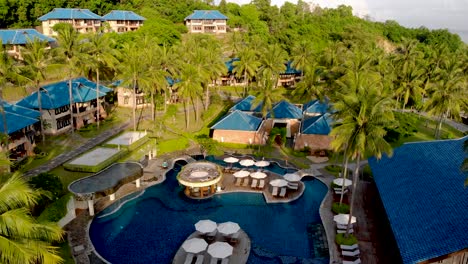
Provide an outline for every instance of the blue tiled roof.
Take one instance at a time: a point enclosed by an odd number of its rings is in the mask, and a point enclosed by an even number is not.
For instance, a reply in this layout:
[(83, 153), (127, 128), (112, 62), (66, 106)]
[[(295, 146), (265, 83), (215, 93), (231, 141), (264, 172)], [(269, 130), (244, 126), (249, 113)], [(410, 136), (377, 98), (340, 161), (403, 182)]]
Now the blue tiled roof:
[(324, 114), (326, 115), (315, 116), (308, 118), (304, 120), (303, 121), (301, 128), (301, 133), (305, 134), (309, 134), (328, 135), (331, 131), (331, 121), (328, 114)]
[(301, 109), (294, 105), (284, 100), (283, 100), (278, 103), (272, 108), (273, 113), (273, 117), (270, 111), (267, 115), (268, 118), (283, 119), (301, 119), (302, 117), (302, 113)]
[(34, 29), (12, 29), (10, 30), (0, 30), (0, 40), (1, 38), (3, 44), (18, 45), (24, 45), (28, 43), (29, 41), (33, 41), (37, 39), (41, 41), (51, 42), (55, 42), (56, 40), (52, 38), (46, 36), (40, 33)]
[[(41, 101), (43, 109), (54, 109), (70, 104), (69, 97), (68, 80), (41, 86)], [(88, 102), (96, 98), (96, 84), (82, 77), (72, 80), (72, 88), (73, 102), (81, 103), (84, 102)], [(39, 108), (37, 91), (26, 97), (17, 103), (17, 105), (30, 108), (37, 109)], [(105, 94), (112, 90), (104, 86), (100, 85), (100, 92), (99, 90), (100, 97), (105, 96)]]
[(291, 74), (300, 75), (301, 73), (301, 71), (296, 69), (292, 66), (292, 61), (289, 61), (285, 64), (286, 68), (286, 69), (284, 73), (281, 74)]
[(53, 19), (83, 19), (98, 20), (102, 20), (102, 17), (92, 12), (88, 9), (65, 8), (64, 8), (54, 8), (52, 11), (38, 18), (39, 21), (45, 21)]
[(248, 96), (237, 103), (232, 107), (231, 107), (229, 111), (233, 111), (237, 110), (251, 112), (259, 112), (261, 109), (262, 103), (259, 103), (257, 106), (253, 107), (252, 105), (256, 97), (251, 95)]
[(369, 163), (384, 206), (388, 216), (404, 264), (419, 262), (468, 248), (468, 188), (464, 188), (463, 183), (466, 177), (460, 170), (463, 159), (467, 157), (462, 148), (464, 142), (468, 137), (462, 139), (413, 143), (408, 143), (394, 150), (393, 158), (383, 157), (379, 162), (374, 158), (369, 159)]
[(260, 125), (262, 121), (261, 119), (237, 110), (231, 113), (230, 113), (224, 117), (218, 122), (213, 126), (210, 129), (229, 130), (252, 131), (256, 131)]
[[(19, 106), (13, 105), (3, 101), (3, 104), (5, 112), (7, 124), (7, 134), (10, 134), (14, 132), (22, 129), (26, 127), (34, 124), (39, 121), (40, 112)], [(0, 118), (0, 131), (4, 133), (4, 127), (3, 118)]]
[(187, 16), (184, 20), (191, 20), (195, 19), (208, 20), (212, 20), (216, 19), (227, 20), (228, 18), (217, 10), (195, 10), (191, 15)]
[(173, 86), (175, 84), (180, 82), (182, 80), (178, 79), (174, 79), (170, 77), (167, 76), (165, 77), (167, 82), (169, 85), (169, 86)]
[(137, 14), (132, 11), (116, 10), (112, 10), (112, 11), (102, 17), (104, 21), (105, 19), (106, 21), (113, 20), (125, 20), (138, 21), (142, 21), (146, 20), (145, 18)]
[(225, 61), (225, 65), (228, 71), (228, 73), (232, 73), (234, 68), (233, 62), (234, 63), (235, 61), (239, 61), (241, 59), (237, 58), (233, 58), (231, 59), (226, 62)]
[(329, 108), (329, 104), (327, 101), (323, 102), (322, 102), (318, 100), (313, 100), (305, 104), (303, 108), (305, 113), (315, 113), (324, 114), (328, 112)]

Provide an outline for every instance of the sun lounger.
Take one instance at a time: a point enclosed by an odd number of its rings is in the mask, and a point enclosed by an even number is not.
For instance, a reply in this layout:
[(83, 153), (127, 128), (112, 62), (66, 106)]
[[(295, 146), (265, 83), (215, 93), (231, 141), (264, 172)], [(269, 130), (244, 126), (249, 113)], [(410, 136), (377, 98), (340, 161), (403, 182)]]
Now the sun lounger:
[(226, 258), (222, 259), (222, 260), (221, 264), (228, 264), (229, 262), (229, 258)]
[(247, 178), (245, 178), (242, 186), (244, 187), (248, 187), (249, 185), (249, 179)]
[(191, 264), (194, 258), (194, 254), (190, 253), (189, 252), (186, 256), (186, 258), (184, 264)]
[(252, 181), (251, 188), (256, 188), (258, 183), (257, 179), (253, 179)]
[(236, 178), (235, 186), (240, 186), (241, 184), (242, 179), (240, 178)]
[[(342, 229), (346, 230), (348, 226), (346, 225), (337, 224), (337, 229)], [(353, 224), (351, 224), (350, 228), (353, 228)]]
[[(337, 194), (341, 195), (342, 193), (342, 192), (341, 188), (334, 188), (335, 195), (336, 194)], [(348, 189), (344, 189), (343, 195), (344, 193), (345, 195), (348, 191)]]
[(358, 244), (354, 244), (352, 245), (340, 245), (340, 246), (342, 250), (353, 251), (359, 248)]
[(361, 261), (359, 257), (358, 259), (357, 259), (353, 261), (343, 260), (343, 262), (341, 263), (346, 264), (361, 264)]
[(201, 254), (197, 255), (197, 256), (195, 264), (203, 264), (204, 259), (204, 255)]
[(297, 190), (299, 188), (299, 184), (297, 183), (288, 183), (287, 187), (290, 189)]
[(265, 185), (265, 180), (260, 180), (259, 183), (258, 189), (259, 187), (259, 189), (263, 189)]
[(285, 197), (286, 196), (286, 192), (287, 188), (281, 188), (281, 190), (279, 196), (281, 197)]
[(278, 187), (273, 187), (272, 192), (272, 196), (277, 196), (278, 194)]
[(343, 250), (342, 253), (343, 257), (344, 256), (356, 257), (359, 256), (360, 252), (359, 249), (357, 249), (353, 251), (347, 251)]
[(217, 264), (218, 263), (218, 259), (216, 258), (211, 258), (210, 264)]

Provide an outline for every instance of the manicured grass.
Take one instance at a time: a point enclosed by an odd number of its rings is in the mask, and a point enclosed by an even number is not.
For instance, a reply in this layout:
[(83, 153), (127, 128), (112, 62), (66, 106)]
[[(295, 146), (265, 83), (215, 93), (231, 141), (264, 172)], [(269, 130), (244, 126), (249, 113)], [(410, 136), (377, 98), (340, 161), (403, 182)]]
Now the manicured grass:
[(67, 204), (69, 200), (72, 195), (71, 193), (68, 193), (57, 200), (45, 208), (45, 210), (41, 213), (37, 219), (40, 222), (57, 222), (66, 215), (67, 211)]
[(81, 178), (91, 175), (93, 173), (78, 172), (68, 171), (63, 168), (63, 166), (60, 166), (56, 168), (49, 172), (59, 177), (62, 183), (65, 190), (68, 191), (68, 185), (72, 182)]
[(111, 116), (101, 121), (99, 125), (99, 130), (97, 127), (97, 123), (93, 123), (79, 129), (77, 132), (79, 135), (85, 138), (92, 138), (97, 136), (101, 133), (121, 123), (121, 119), (114, 116)]
[(338, 177), (341, 172), (343, 168), (341, 166), (337, 165), (327, 165), (326, 167), (325, 165), (325, 170), (336, 177)]
[(188, 139), (184, 137), (163, 141), (158, 143), (158, 155), (159, 155), (180, 150), (183, 150), (189, 147), (189, 141)]
[(348, 238), (347, 236), (346, 238), (345, 234), (337, 234), (335, 238), (336, 243), (339, 245), (353, 245), (358, 243), (358, 241), (356, 237), (352, 234), (349, 234)]

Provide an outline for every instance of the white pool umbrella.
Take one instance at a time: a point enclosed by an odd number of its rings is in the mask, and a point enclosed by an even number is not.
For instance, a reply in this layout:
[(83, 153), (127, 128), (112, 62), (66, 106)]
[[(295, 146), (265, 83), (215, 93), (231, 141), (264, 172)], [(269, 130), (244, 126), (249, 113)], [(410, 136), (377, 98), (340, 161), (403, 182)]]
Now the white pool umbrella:
[(338, 178), (333, 180), (333, 183), (337, 185), (342, 186), (348, 187), (348, 186), (352, 185), (352, 181), (347, 179), (344, 179), (344, 182), (343, 179), (344, 178)]
[[(334, 221), (338, 224), (343, 225), (347, 225), (349, 220), (350, 215), (348, 214), (339, 214), (334, 216)], [(351, 223), (355, 223), (356, 221), (356, 217), (352, 216), (351, 221)]]
[(235, 163), (239, 161), (239, 159), (234, 157), (226, 157), (228, 158), (224, 158), (224, 162), (229, 163)]
[(263, 161), (259, 161), (255, 162), (255, 163), (254, 165), (258, 167), (265, 167), (270, 165), (270, 162), (262, 160)]
[(240, 226), (236, 223), (230, 221), (228, 222), (227, 222), (219, 224), (217, 228), (220, 233), (227, 235), (233, 234), (239, 231), (240, 230)]
[(188, 253), (192, 253), (197, 254), (203, 251), (207, 248), (208, 244), (204, 239), (198, 238), (194, 238), (187, 240), (182, 244), (182, 248)]
[(246, 177), (250, 175), (250, 172), (249, 171), (241, 170), (242, 171), (238, 171), (233, 174), (236, 178), (242, 178)]
[(243, 166), (247, 166), (245, 167), (249, 166), (253, 166), (255, 163), (253, 160), (249, 159), (243, 159), (245, 160), (241, 160), (239, 163)]
[(294, 173), (288, 173), (283, 176), (284, 179), (290, 182), (297, 182), (301, 180), (301, 178), (298, 174)]
[(270, 181), (270, 185), (271, 185), (275, 187), (284, 187), (288, 185), (288, 182), (286, 180), (280, 179), (277, 179)]
[(209, 233), (214, 231), (217, 227), (217, 223), (211, 220), (199, 220), (195, 225), (195, 229), (199, 232), (203, 234)]
[(223, 259), (228, 257), (232, 255), (233, 251), (233, 247), (227, 243), (225, 242), (216, 242), (210, 245), (209, 246), (207, 252), (214, 258), (218, 258)]
[(250, 174), (251, 177), (257, 179), (263, 179), (267, 177), (267, 174), (262, 172), (254, 172)]

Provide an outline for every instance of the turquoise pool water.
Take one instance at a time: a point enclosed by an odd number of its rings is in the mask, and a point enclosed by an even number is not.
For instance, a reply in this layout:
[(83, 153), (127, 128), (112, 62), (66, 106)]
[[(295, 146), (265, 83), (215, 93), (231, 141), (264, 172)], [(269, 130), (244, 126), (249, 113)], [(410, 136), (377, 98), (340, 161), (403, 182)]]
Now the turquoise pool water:
[(217, 195), (210, 199), (204, 200), (193, 200), (185, 197), (183, 190), (178, 184), (175, 178), (184, 163), (178, 162), (173, 170), (168, 171), (166, 182), (149, 188), (142, 195), (134, 194), (125, 198), (128, 202), (119, 201), (112, 205), (96, 216), (90, 227), (90, 237), (97, 252), (111, 263), (171, 263), (173, 257), (180, 246), (189, 235), (194, 232), (194, 224), (200, 219), (211, 219), (217, 222), (231, 221), (238, 222), (243, 229), (247, 232), (252, 241), (252, 249), (248, 263), (282, 263), (286, 261), (290, 263), (329, 263), (328, 251), (321, 248), (318, 238), (311, 234), (310, 229), (322, 225), (318, 212), (320, 204), (328, 188), (318, 180), (305, 180), (306, 189), (302, 197), (294, 202), (283, 204), (266, 204), (262, 194), (242, 193), (236, 193)]

